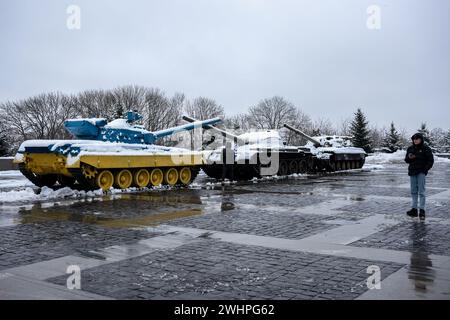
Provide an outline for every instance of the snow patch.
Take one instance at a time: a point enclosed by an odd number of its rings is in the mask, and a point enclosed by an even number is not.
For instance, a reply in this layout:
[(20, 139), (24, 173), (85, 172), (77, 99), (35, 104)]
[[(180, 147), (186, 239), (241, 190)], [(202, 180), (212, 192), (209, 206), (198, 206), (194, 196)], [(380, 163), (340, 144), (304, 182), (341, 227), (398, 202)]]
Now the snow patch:
[(35, 193), (34, 188), (28, 187), (22, 190), (17, 190), (4, 192), (0, 192), (0, 203), (19, 202), (41, 201), (64, 198), (80, 198), (101, 196), (104, 194), (100, 189), (95, 191), (82, 191), (74, 190), (68, 187), (66, 187), (56, 190), (46, 187), (41, 188), (41, 192), (39, 194)]
[(399, 150), (393, 153), (374, 153), (374, 154), (367, 157), (366, 158), (366, 163), (369, 164), (378, 164), (399, 163), (404, 163), (404, 159), (406, 155), (406, 151), (402, 150)]
[[(374, 154), (367, 157), (366, 158), (366, 163), (369, 164), (406, 164), (404, 160), (406, 155), (406, 151), (404, 150), (399, 150), (393, 153), (374, 153)], [(436, 163), (450, 163), (450, 159), (445, 158), (434, 155), (435, 164)], [(363, 167), (366, 168), (366, 166)]]

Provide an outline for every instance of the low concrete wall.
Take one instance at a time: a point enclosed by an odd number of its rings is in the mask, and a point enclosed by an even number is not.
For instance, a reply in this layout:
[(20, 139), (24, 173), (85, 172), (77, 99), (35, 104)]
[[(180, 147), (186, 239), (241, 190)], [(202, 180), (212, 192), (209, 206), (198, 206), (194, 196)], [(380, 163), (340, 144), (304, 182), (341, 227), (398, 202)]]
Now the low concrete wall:
[(0, 171), (11, 170), (18, 170), (18, 166), (15, 164), (13, 164), (13, 157), (0, 157)]

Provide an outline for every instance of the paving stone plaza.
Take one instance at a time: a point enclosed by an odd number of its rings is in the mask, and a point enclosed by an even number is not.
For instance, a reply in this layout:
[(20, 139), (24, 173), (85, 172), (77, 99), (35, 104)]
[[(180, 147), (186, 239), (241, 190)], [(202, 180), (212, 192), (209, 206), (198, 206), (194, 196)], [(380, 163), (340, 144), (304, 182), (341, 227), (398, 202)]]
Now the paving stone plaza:
[[(436, 163), (427, 180), (427, 217), (424, 223), (404, 215), (410, 207), (409, 181), (404, 164), (389, 164), (377, 170), (356, 170), (328, 175), (292, 177), (226, 185), (210, 184), (205, 176), (200, 175), (193, 186), (187, 189), (145, 191), (79, 198), (65, 198), (43, 201), (0, 203), (0, 299), (26, 298), (87, 299), (450, 299), (450, 163)], [(68, 266), (79, 266), (81, 289), (67, 289)], [(370, 270), (379, 270), (379, 288), (370, 289), (368, 278), (374, 275)]]

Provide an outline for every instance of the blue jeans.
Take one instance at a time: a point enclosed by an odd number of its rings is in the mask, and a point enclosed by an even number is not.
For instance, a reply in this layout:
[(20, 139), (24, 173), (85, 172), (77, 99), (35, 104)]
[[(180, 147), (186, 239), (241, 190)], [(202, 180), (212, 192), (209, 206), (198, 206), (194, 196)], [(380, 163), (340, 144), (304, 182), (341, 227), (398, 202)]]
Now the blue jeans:
[[(421, 209), (425, 209), (425, 200), (426, 202), (425, 190), (426, 176), (422, 173), (417, 174), (419, 175), (410, 176), (411, 193), (412, 197), (412, 208)], [(418, 198), (419, 200), (419, 207), (418, 204)]]

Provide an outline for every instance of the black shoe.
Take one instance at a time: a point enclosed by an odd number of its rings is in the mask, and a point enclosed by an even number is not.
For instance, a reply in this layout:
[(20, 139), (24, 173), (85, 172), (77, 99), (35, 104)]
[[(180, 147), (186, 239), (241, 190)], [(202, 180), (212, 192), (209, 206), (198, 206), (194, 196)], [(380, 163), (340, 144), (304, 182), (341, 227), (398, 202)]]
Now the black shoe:
[(415, 208), (410, 209), (412, 210), (407, 211), (407, 215), (410, 217), (417, 217), (418, 215), (418, 210)]
[(425, 220), (425, 211), (424, 209), (420, 209), (419, 216), (420, 220)]

